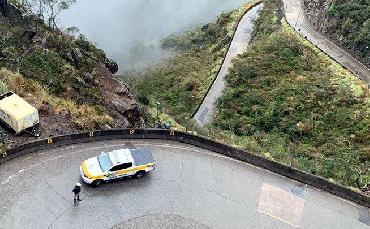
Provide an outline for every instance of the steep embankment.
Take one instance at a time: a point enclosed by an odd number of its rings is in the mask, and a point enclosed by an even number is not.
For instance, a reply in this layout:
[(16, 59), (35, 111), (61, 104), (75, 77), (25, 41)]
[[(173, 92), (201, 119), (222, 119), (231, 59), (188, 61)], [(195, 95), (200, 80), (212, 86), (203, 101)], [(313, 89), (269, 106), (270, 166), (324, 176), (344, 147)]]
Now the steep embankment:
[[(370, 160), (369, 147), (370, 137), (368, 133), (370, 126), (369, 90), (365, 84), (323, 53), (292, 29), (285, 21), (282, 2), (278, 0), (265, 1), (263, 10), (255, 24), (252, 41), (246, 52), (238, 59), (234, 61), (232, 70), (226, 77), (227, 87), (219, 102), (213, 126), (206, 129), (198, 130), (199, 134), (221, 142), (251, 151), (271, 159), (292, 165), (306, 171), (348, 186), (361, 187), (370, 180)], [(237, 11), (221, 15), (217, 22), (181, 36), (176, 36), (166, 40), (165, 44), (172, 44), (178, 54), (160, 66), (140, 74), (141, 78), (135, 87), (143, 103), (155, 107), (154, 101), (164, 102), (165, 112), (171, 114), (180, 123), (192, 128), (187, 122), (199, 103), (214, 76), (212, 71), (221, 65), (214, 61), (222, 57), (221, 47), (227, 47), (225, 36), (231, 25), (235, 25), (239, 17), (231, 15), (242, 15)], [(152, 119), (151, 125), (156, 120)]]
[(370, 67), (370, 9), (368, 0), (304, 0), (304, 4), (307, 17), (314, 27), (343, 47), (349, 50), (368, 67)]
[[(167, 38), (162, 42), (163, 48), (174, 51), (173, 56), (159, 65), (142, 72), (136, 73), (131, 76), (131, 84), (135, 90), (141, 103), (150, 107), (156, 107), (155, 102), (158, 101), (162, 103), (163, 111), (175, 118), (177, 122), (184, 123), (188, 122), (199, 106), (217, 74), (223, 61), (240, 18), (244, 15), (245, 11), (256, 3), (248, 3), (239, 9), (232, 12), (224, 13), (218, 17), (217, 21), (185, 33), (180, 35), (174, 35)], [(149, 118), (148, 125), (154, 125), (155, 119)]]
[[(107, 58), (104, 52), (96, 47), (82, 36), (75, 37), (47, 27), (44, 23), (33, 16), (26, 16), (19, 10), (10, 4), (0, 15), (0, 67), (1, 93), (11, 90), (23, 97), (34, 106), (39, 109), (41, 121), (40, 127), (42, 136), (47, 136), (51, 134), (64, 134), (81, 130), (112, 127), (125, 127), (142, 126), (143, 122), (140, 116), (138, 107), (127, 86), (118, 81), (113, 74), (117, 72), (118, 68), (114, 62)], [(28, 139), (19, 137), (15, 141), (23, 141)]]
[(269, 158), (293, 165), (308, 172), (331, 179), (344, 185), (353, 186), (363, 185), (370, 180), (370, 161), (369, 146), (370, 138), (369, 134), (370, 122), (369, 103), (370, 99), (368, 87), (355, 77), (317, 49), (291, 29), (282, 17), (280, 1), (272, 0), (266, 2), (260, 18), (256, 21), (255, 36), (247, 52), (234, 62), (234, 66), (226, 77), (227, 87), (219, 102), (218, 113), (214, 122), (215, 128), (203, 134), (263, 155)]

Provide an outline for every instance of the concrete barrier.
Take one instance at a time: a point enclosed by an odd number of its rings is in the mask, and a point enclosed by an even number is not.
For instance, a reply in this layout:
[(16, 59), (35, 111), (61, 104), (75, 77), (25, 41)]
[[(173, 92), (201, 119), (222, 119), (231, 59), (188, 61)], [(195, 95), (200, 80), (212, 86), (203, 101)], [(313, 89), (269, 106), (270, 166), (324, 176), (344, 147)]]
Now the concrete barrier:
[(120, 139), (155, 139), (170, 140), (188, 144), (205, 149), (242, 161), (255, 165), (284, 176), (312, 186), (357, 203), (366, 207), (370, 207), (370, 197), (369, 197), (345, 187), (331, 182), (323, 178), (307, 173), (286, 165), (268, 159), (252, 153), (234, 148), (214, 141), (209, 139), (183, 132), (158, 129), (112, 129), (110, 130), (101, 130), (54, 137), (40, 140), (18, 146), (9, 150), (0, 157), (0, 165), (8, 161), (21, 156), (38, 151), (67, 145), (74, 144), (78, 144), (96, 141)]

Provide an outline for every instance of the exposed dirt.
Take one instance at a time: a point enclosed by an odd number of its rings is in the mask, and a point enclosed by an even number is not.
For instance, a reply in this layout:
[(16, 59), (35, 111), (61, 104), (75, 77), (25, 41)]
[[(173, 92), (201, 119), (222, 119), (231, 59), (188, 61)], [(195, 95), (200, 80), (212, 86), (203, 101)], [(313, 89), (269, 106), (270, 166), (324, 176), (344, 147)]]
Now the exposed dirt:
[[(99, 129), (120, 128), (126, 128), (133, 127), (140, 128), (145, 126), (144, 120), (140, 115), (138, 105), (134, 99), (127, 86), (116, 78), (103, 64), (99, 63), (96, 66), (93, 77), (95, 81), (100, 87), (101, 92), (103, 96), (105, 107), (114, 119), (113, 125), (99, 127)], [(27, 95), (29, 96), (23, 98), (31, 104), (35, 105), (39, 111), (40, 121), (39, 129), (40, 133), (40, 137), (34, 137), (27, 133), (22, 133), (16, 136), (10, 130), (6, 129), (6, 134), (5, 139), (8, 148), (24, 143), (42, 138), (46, 138), (52, 136), (63, 135), (80, 132), (82, 131), (73, 121), (71, 117), (67, 113), (62, 111), (57, 113), (47, 104), (37, 104), (37, 101), (34, 101), (32, 94)]]
[(115, 120), (114, 127), (144, 127), (144, 121), (140, 114), (138, 105), (134, 98), (129, 90), (128, 86), (116, 78), (104, 65), (99, 63), (96, 67), (95, 70), (94, 78), (100, 89), (103, 96), (105, 107), (108, 109)]
[[(73, 89), (74, 84), (65, 86), (64, 91), (56, 95), (59, 97), (72, 100), (79, 105), (87, 104), (101, 108), (103, 112), (109, 115), (113, 118), (113, 123), (109, 126), (103, 124), (94, 128), (98, 129), (144, 127), (145, 123), (140, 113), (138, 105), (130, 92), (128, 87), (116, 78), (114, 74), (118, 69), (117, 64), (106, 57), (102, 58), (97, 58), (97, 52), (94, 48), (88, 47), (87, 43), (83, 43), (86, 45), (78, 48), (72, 48), (67, 54), (67, 60), (71, 67), (74, 73), (78, 72), (80, 63), (74, 63), (88, 59), (95, 67), (92, 72), (84, 72), (78, 76), (84, 82), (83, 86), (100, 90), (101, 100), (104, 102), (93, 102), (87, 98), (83, 97), (79, 90)], [(40, 135), (38, 138), (45, 138), (51, 136), (64, 135), (83, 131), (74, 121), (70, 115), (66, 112), (53, 109), (49, 104), (45, 104), (36, 99), (32, 94), (21, 95), (27, 101), (39, 110), (40, 123), (39, 127)], [(42, 49), (50, 49), (65, 59), (64, 49), (55, 49), (52, 45), (47, 46), (47, 34), (50, 29), (42, 29), (34, 30), (34, 22), (38, 20), (33, 17), (25, 16), (21, 9), (10, 4), (5, 7), (0, 9), (0, 17), (4, 17), (24, 30), (32, 32), (27, 38), (23, 45), (17, 48), (28, 48), (29, 52), (33, 52), (35, 48)], [(5, 143), (6, 141), (8, 149), (9, 147), (38, 139), (25, 132), (16, 136), (10, 130), (6, 130)], [(63, 39), (59, 40), (55, 36), (53, 42), (60, 42), (65, 45)], [(5, 60), (1, 58), (2, 51), (0, 48), (0, 61)], [(57, 33), (63, 33), (60, 31), (54, 31)], [(23, 74), (26, 79), (28, 76)], [(16, 71), (10, 67), (11, 70)]]
[(10, 130), (6, 129), (6, 134), (4, 138), (7, 146), (7, 148), (11, 148), (17, 145), (52, 136), (62, 135), (74, 133), (81, 131), (76, 125), (72, 123), (71, 118), (65, 114), (61, 114), (49, 113), (46, 111), (39, 112), (40, 118), (40, 123), (39, 127), (40, 135), (39, 137), (35, 137), (28, 133), (24, 132), (18, 135), (14, 135)]

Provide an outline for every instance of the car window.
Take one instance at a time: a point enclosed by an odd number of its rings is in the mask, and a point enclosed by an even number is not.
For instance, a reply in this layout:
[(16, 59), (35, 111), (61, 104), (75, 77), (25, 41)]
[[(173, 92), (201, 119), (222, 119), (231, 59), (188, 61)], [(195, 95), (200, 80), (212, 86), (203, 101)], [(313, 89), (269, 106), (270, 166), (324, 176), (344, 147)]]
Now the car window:
[(109, 170), (113, 165), (110, 159), (108, 154), (106, 153), (101, 154), (98, 158), (98, 161), (101, 168), (104, 172)]
[(125, 164), (118, 165), (113, 167), (110, 171), (117, 171), (129, 168), (132, 166), (132, 163), (123, 163)]

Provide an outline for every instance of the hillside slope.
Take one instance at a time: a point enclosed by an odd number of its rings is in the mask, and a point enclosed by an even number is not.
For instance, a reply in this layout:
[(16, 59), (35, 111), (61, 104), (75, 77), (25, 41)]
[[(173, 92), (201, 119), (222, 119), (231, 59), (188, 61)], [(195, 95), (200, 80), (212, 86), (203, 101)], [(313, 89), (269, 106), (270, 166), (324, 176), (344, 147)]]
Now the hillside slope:
[(328, 37), (346, 49), (351, 51), (353, 55), (370, 68), (370, 6), (368, 0), (304, 0), (304, 4), (307, 17), (315, 28), (323, 33)]
[[(127, 86), (115, 78), (113, 74), (117, 72), (118, 67), (112, 60), (108, 59), (103, 51), (97, 48), (82, 36), (75, 37), (47, 27), (44, 23), (33, 16), (25, 16), (21, 10), (10, 5), (6, 12), (0, 13), (0, 68), (1, 92), (10, 90), (14, 91), (38, 108), (41, 116), (41, 133), (43, 137), (52, 134), (64, 134), (82, 130), (117, 127), (142, 127), (143, 123), (138, 106)], [(14, 141), (25, 141), (19, 138)]]
[(216, 21), (182, 34), (173, 35), (163, 40), (162, 47), (167, 50), (173, 51), (173, 56), (158, 65), (134, 74), (130, 76), (125, 76), (126, 80), (130, 77), (131, 84), (135, 90), (139, 99), (142, 103), (151, 107), (155, 107), (155, 102), (160, 101), (163, 107), (164, 112), (171, 115), (179, 122), (185, 122), (190, 119), (199, 106), (217, 74), (227, 51), (239, 20), (249, 8), (253, 6), (257, 1), (247, 3), (237, 10), (221, 14)]
[(208, 135), (287, 164), (291, 164), (303, 170), (335, 181), (347, 186), (360, 187), (370, 180), (370, 153), (369, 149), (370, 137), (369, 133), (370, 125), (370, 98), (367, 86), (296, 33), (286, 22), (279, 12), (280, 1), (272, 0), (265, 3), (265, 7), (255, 25), (255, 36), (249, 49), (239, 58), (234, 62), (234, 66), (226, 78), (228, 87), (219, 102), (217, 115), (214, 122), (214, 129), (209, 130)]

